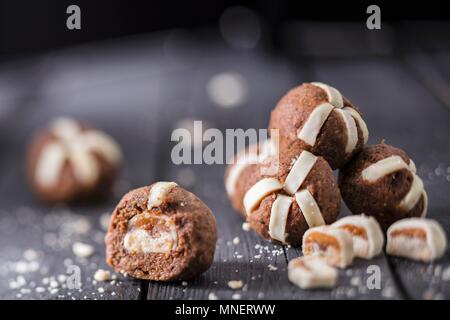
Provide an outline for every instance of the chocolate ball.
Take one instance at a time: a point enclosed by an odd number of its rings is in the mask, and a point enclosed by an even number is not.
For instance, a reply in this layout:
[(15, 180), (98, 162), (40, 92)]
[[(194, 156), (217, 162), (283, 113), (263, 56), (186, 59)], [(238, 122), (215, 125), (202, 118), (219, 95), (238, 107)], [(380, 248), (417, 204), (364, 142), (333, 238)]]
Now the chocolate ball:
[(422, 180), (418, 177), (414, 163), (404, 151), (384, 143), (373, 145), (368, 145), (344, 167), (339, 171), (339, 185), (343, 199), (350, 210), (354, 214), (365, 214), (375, 217), (385, 231), (394, 222), (404, 218), (425, 216), (427, 211), (427, 197)]
[(64, 202), (65, 203), (83, 200), (93, 200), (106, 195), (111, 191), (120, 167), (122, 156), (120, 147), (110, 136), (103, 132), (71, 118), (56, 118), (48, 126), (34, 135), (30, 144), (28, 152), (28, 174), (30, 183), (35, 194), (41, 199), (50, 203)]
[(197, 276), (209, 268), (213, 261), (217, 237), (216, 222), (211, 210), (196, 196), (182, 188), (173, 182), (158, 182), (148, 186), (133, 190), (126, 194), (121, 200), (113, 212), (106, 238), (106, 262), (118, 272), (125, 273), (133, 277), (159, 281), (184, 280)]
[(303, 234), (308, 228), (325, 224), (329, 224), (335, 221), (340, 211), (340, 194), (332, 171), (328, 163), (321, 157), (316, 156), (305, 150), (297, 155), (273, 155), (268, 157), (263, 161), (245, 168), (241, 176), (242, 182), (235, 196), (242, 200), (247, 220), (251, 228), (264, 238), (271, 240), (276, 243), (290, 244), (297, 246), (301, 245)]
[(334, 169), (340, 168), (362, 149), (368, 138), (368, 130), (359, 109), (355, 106), (336, 89), (326, 84), (314, 82), (312, 83), (305, 83), (289, 91), (279, 102), (271, 114), (269, 128), (278, 130), (281, 153), (299, 154), (300, 150), (307, 150), (316, 155), (322, 156), (330, 165)]

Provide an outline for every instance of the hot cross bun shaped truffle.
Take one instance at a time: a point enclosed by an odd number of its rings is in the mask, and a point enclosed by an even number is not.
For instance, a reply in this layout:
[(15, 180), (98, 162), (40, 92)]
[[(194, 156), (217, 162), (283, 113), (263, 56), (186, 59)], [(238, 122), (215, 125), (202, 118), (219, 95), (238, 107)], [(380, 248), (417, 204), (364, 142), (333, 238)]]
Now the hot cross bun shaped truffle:
[(305, 150), (296, 156), (281, 155), (278, 157), (268, 157), (264, 162), (249, 167), (243, 187), (244, 192), (243, 205), (245, 209), (247, 220), (251, 228), (264, 238), (280, 243), (295, 245), (300, 245), (303, 233), (310, 227), (331, 223), (335, 221), (340, 209), (340, 194), (330, 166), (324, 159)]
[(339, 184), (342, 196), (347, 206), (353, 214), (364, 214), (375, 217), (385, 231), (394, 222), (401, 219), (411, 217), (425, 217), (427, 210), (427, 195), (422, 181), (416, 173), (416, 168), (414, 163), (404, 151), (384, 143), (367, 146), (344, 167), (339, 171)]
[(244, 217), (246, 216), (243, 204), (243, 198), (245, 194), (244, 188), (247, 180), (253, 178), (249, 175), (254, 171), (250, 168), (254, 165), (260, 164), (267, 160), (270, 157), (276, 157), (278, 154), (277, 144), (269, 139), (257, 144), (252, 145), (237, 153), (230, 164), (229, 164), (225, 173), (225, 188), (228, 197), (234, 209)]
[(106, 244), (106, 262), (117, 271), (139, 278), (160, 281), (181, 280), (195, 277), (209, 268), (213, 261), (217, 237), (216, 224), (215, 219), (211, 211), (198, 197), (182, 188), (173, 182), (158, 182), (149, 186), (133, 190), (125, 195), (114, 210), (105, 240)]
[(34, 136), (29, 148), (28, 157), (28, 173), (30, 182), (36, 194), (42, 199), (49, 202), (69, 202), (83, 199), (92, 199), (110, 192), (118, 171), (122, 157), (120, 147), (110, 136), (103, 132), (88, 126), (76, 120), (69, 118), (57, 118), (52, 121), (49, 126)]
[(359, 152), (367, 141), (369, 133), (366, 125), (359, 110), (335, 88), (320, 82), (313, 82), (303, 84), (289, 91), (278, 103), (271, 115), (269, 129), (277, 129), (279, 133), (280, 151), (283, 153), (287, 151), (297, 153), (301, 150), (307, 150), (326, 159), (333, 169), (341, 168), (354, 155)]

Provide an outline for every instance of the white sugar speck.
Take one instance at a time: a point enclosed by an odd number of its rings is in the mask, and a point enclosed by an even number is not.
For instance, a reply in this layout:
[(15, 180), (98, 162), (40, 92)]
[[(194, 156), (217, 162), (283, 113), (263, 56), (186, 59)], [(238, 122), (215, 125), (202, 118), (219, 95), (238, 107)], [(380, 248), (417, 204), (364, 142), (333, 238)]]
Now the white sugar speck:
[(232, 281), (228, 281), (228, 285), (231, 289), (235, 290), (239, 289), (243, 287), (243, 282), (240, 280), (230, 280)]
[(208, 299), (211, 300), (218, 300), (218, 297), (215, 293), (211, 292), (210, 294), (209, 292)]
[(94, 253), (94, 249), (91, 245), (79, 242), (75, 242), (72, 247), (72, 249), (75, 255), (82, 258), (86, 258), (90, 256)]

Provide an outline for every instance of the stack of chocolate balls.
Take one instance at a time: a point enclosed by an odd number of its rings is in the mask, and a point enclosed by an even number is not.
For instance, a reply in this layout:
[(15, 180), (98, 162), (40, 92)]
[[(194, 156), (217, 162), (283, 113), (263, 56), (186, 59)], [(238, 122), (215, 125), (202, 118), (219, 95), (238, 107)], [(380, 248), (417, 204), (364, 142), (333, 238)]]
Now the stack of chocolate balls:
[[(301, 246), (303, 234), (310, 228), (330, 224), (336, 221), (341, 208), (341, 195), (353, 215), (363, 214), (374, 217), (385, 232), (392, 223), (404, 218), (424, 217), (427, 211), (427, 196), (422, 181), (417, 175), (414, 163), (404, 151), (384, 143), (367, 146), (369, 132), (360, 110), (336, 89), (324, 83), (313, 82), (303, 84), (289, 91), (278, 103), (272, 112), (269, 125), (270, 133), (275, 128), (278, 132), (277, 139), (268, 140), (240, 152), (226, 171), (225, 184), (228, 196), (234, 208), (243, 215), (253, 230), (263, 237), (277, 243)], [(339, 168), (338, 184), (332, 173)]]

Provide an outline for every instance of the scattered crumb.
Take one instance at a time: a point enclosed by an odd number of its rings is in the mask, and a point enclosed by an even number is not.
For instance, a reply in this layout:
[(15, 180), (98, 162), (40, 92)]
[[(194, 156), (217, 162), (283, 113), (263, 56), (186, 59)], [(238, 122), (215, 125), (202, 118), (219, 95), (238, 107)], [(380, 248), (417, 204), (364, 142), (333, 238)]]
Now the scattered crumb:
[(385, 298), (393, 298), (395, 294), (395, 291), (393, 287), (391, 286), (386, 286), (382, 291), (382, 296)]
[(357, 276), (355, 276), (351, 278), (350, 281), (350, 285), (355, 286), (359, 286), (361, 283), (361, 278)]
[(250, 224), (246, 222), (243, 222), (242, 226), (242, 230), (244, 231), (248, 231), (246, 232), (250, 231)]
[(257, 299), (263, 299), (264, 297), (264, 293), (263, 292), (259, 292), (257, 297), (259, 298)]
[(228, 286), (232, 289), (234, 290), (239, 289), (243, 287), (243, 282), (240, 280), (232, 280), (228, 282)]
[(270, 265), (269, 263), (268, 268), (270, 271), (275, 271), (279, 269), (271, 264)]
[(31, 249), (27, 249), (24, 253), (23, 256), (26, 260), (31, 261), (37, 260), (38, 254), (35, 250)]
[(60, 283), (64, 283), (66, 281), (67, 277), (67, 276), (63, 274), (59, 274), (61, 275), (58, 275), (57, 279)]
[(59, 283), (55, 280), (51, 280), (49, 284), (50, 288), (57, 288), (59, 285)]
[(100, 293), (104, 293), (104, 288), (102, 287), (100, 287), (96, 290)]
[(54, 294), (58, 293), (59, 289), (55, 288), (51, 288), (53, 289), (50, 289), (49, 293), (50, 291), (50, 294), (54, 295)]
[(232, 299), (235, 300), (240, 300), (241, 298), (241, 294), (237, 293), (236, 293), (232, 295)]
[(12, 263), (10, 266), (11, 271), (12, 271), (16, 273), (22, 273), (20, 274), (38, 271), (40, 266), (38, 262), (36, 261), (19, 261)]
[(442, 276), (442, 280), (445, 281), (450, 281), (450, 266), (448, 267), (444, 270), (443, 269)]
[(106, 281), (110, 280), (110, 272), (106, 270), (100, 269), (99, 269), (95, 272), (94, 277), (95, 281), (101, 282), (102, 281)]
[(22, 276), (17, 276), (17, 278), (15, 279), (10, 280), (9, 284), (9, 288), (12, 289), (17, 289), (25, 285), (26, 285), (26, 281), (24, 277)]
[(105, 231), (107, 231), (109, 226), (111, 215), (110, 213), (105, 213), (100, 216), (99, 221), (101, 228)]
[(233, 240), (233, 244), (236, 245), (237, 245), (241, 242), (240, 241), (239, 237), (235, 237)]
[(187, 286), (188, 284), (188, 282), (186, 281), (182, 281), (181, 284), (183, 286)]
[(74, 253), (77, 257), (86, 258), (90, 256), (94, 253), (94, 249), (91, 245), (79, 242), (75, 242), (72, 247), (72, 249)]
[(212, 291), (210, 294), (209, 292), (208, 299), (209, 300), (218, 300), (218, 296), (214, 293)]

